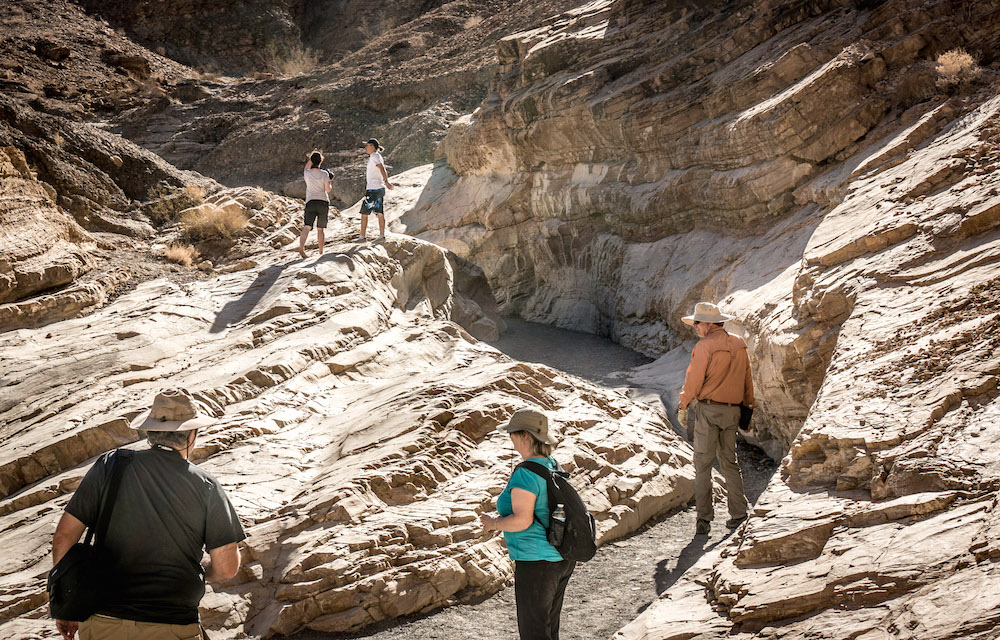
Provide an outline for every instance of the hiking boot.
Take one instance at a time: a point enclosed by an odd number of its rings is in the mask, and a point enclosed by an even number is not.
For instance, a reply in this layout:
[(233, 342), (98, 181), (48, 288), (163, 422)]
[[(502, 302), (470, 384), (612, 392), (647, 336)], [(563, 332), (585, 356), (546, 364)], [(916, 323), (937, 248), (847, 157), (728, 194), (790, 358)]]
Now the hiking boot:
[(735, 529), (742, 525), (743, 523), (747, 521), (748, 517), (746, 515), (740, 518), (730, 518), (726, 523), (726, 527), (730, 529)]
[(696, 526), (696, 535), (708, 535), (710, 532), (711, 524), (709, 520), (697, 519)]

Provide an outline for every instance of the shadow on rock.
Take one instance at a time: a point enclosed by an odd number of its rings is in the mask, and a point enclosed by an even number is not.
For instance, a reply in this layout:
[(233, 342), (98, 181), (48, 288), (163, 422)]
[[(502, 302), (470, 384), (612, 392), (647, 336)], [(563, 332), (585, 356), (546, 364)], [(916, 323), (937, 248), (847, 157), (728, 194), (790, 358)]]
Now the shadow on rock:
[[(707, 545), (711, 538), (707, 535), (695, 535), (685, 548), (681, 552), (677, 558), (676, 565), (672, 568), (668, 568), (671, 563), (671, 559), (663, 559), (657, 565), (654, 576), (657, 596), (663, 593), (669, 588), (706, 553), (711, 551), (720, 541)], [(650, 605), (646, 604), (636, 612), (639, 613)]]
[(229, 302), (224, 305), (216, 317), (209, 333), (219, 333), (228, 327), (236, 324), (245, 319), (256, 306), (267, 294), (278, 280), (282, 272), (288, 265), (282, 264), (269, 267), (261, 271), (255, 280), (245, 292), (237, 299)]

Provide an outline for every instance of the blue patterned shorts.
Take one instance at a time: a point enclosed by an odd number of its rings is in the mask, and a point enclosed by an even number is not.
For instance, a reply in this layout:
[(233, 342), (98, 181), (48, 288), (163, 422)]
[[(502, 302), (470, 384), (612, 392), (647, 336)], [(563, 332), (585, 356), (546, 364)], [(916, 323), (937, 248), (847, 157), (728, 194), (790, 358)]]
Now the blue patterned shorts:
[(379, 214), (383, 214), (383, 203), (386, 190), (383, 187), (382, 189), (366, 190), (364, 199), (362, 202), (360, 214), (365, 215), (371, 212)]

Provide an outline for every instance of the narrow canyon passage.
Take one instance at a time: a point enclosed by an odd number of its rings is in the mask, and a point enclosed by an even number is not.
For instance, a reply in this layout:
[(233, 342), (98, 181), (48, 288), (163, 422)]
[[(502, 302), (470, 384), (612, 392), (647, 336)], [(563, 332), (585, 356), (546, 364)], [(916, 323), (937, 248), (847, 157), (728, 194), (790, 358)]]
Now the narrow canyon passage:
[[(630, 621), (706, 554), (713, 552), (730, 533), (718, 518), (710, 536), (694, 536), (695, 516), (693, 504), (657, 515), (635, 533), (600, 548), (595, 559), (578, 566), (567, 588), (560, 633), (565, 640), (591, 640), (608, 638)], [(628, 391), (628, 379), (614, 374), (647, 364), (653, 359), (600, 337), (508, 317), (506, 333), (490, 345), (519, 360), (539, 363), (585, 379), (596, 385)], [(385, 621), (355, 634), (335, 634), (307, 631), (291, 636), (292, 640), (325, 640), (359, 638), (388, 640), (402, 637), (419, 640), (474, 638), (518, 638), (513, 586), (478, 602), (447, 607), (429, 614)], [(749, 501), (756, 502), (779, 465), (758, 448), (739, 443), (738, 454)], [(648, 397), (648, 390), (634, 389), (640, 395)], [(724, 513), (724, 503), (716, 505)]]

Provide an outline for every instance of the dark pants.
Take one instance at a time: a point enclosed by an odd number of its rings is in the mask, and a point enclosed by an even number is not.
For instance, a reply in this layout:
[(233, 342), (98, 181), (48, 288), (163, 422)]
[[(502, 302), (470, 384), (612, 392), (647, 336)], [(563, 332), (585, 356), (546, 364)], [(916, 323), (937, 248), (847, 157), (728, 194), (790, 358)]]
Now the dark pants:
[(560, 615), (566, 586), (576, 565), (576, 561), (564, 560), (560, 562), (538, 561), (515, 561), (515, 596), (520, 640), (558, 640), (559, 636)]

